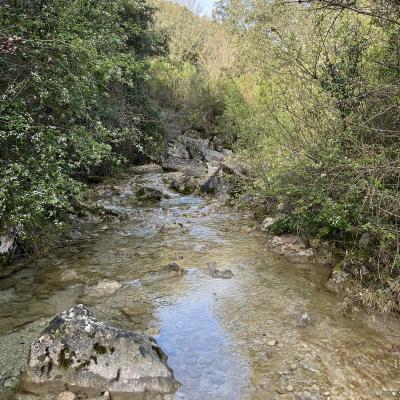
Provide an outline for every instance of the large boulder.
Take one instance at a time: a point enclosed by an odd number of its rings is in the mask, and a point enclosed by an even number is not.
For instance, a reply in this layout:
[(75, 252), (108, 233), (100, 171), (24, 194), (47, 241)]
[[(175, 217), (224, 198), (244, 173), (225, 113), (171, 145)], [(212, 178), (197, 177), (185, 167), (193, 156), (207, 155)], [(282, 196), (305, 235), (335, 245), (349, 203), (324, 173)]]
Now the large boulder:
[(201, 161), (205, 161), (205, 156), (207, 152), (211, 147), (209, 141), (206, 139), (197, 138), (192, 136), (191, 132), (181, 133), (171, 134), (167, 141), (167, 144), (165, 154), (166, 157), (175, 157), (185, 159), (193, 159)]
[(191, 130), (186, 130), (179, 132), (171, 133), (167, 139), (162, 163), (164, 170), (171, 172), (184, 172), (199, 176), (203, 175), (206, 171), (206, 164), (209, 162), (220, 162), (224, 160), (224, 155), (214, 149), (212, 143), (207, 139), (199, 137), (199, 132)]
[(218, 168), (203, 184), (200, 188), (201, 192), (211, 195), (217, 196), (225, 194), (229, 192), (230, 185), (227, 177), (223, 172), (222, 168)]
[(206, 161), (206, 155), (210, 147), (209, 141), (205, 139), (202, 139), (194, 138), (186, 135), (181, 137), (182, 142), (185, 144), (189, 154), (189, 158), (198, 160), (202, 161)]
[(90, 311), (84, 305), (77, 305), (54, 318), (36, 341), (31, 345), (31, 349), (27, 372), (23, 379), (22, 390), (32, 393), (41, 394), (57, 394), (66, 389), (75, 393), (84, 393), (88, 396), (98, 396), (104, 392), (109, 391), (113, 399), (148, 399), (173, 393), (181, 386), (175, 379), (172, 371), (167, 364), (167, 357), (159, 347), (154, 339), (146, 335), (108, 326), (101, 322), (96, 321)]
[(188, 150), (185, 144), (183, 143), (177, 142), (173, 142), (168, 145), (168, 156), (170, 157), (174, 157), (184, 159), (189, 159), (191, 158)]
[(201, 192), (208, 194), (212, 196), (232, 195), (241, 191), (240, 185), (238, 183), (240, 179), (244, 176), (239, 172), (231, 168), (226, 166), (225, 164), (221, 164), (217, 170), (202, 184), (200, 188)]
[(245, 165), (233, 159), (227, 159), (220, 163), (218, 167), (200, 187), (201, 192), (214, 196), (232, 195), (242, 191), (240, 180), (244, 179), (248, 172)]
[(183, 172), (195, 176), (201, 176), (206, 173), (207, 168), (205, 163), (201, 161), (193, 159), (184, 159), (177, 157), (170, 157), (162, 159), (162, 166), (165, 172)]

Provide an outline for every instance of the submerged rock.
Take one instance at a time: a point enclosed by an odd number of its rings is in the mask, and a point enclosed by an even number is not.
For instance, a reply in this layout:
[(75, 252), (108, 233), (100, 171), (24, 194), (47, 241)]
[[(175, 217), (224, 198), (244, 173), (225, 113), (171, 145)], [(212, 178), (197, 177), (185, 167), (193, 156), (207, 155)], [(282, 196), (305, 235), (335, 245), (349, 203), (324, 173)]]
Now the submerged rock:
[(310, 314), (307, 312), (305, 312), (296, 318), (296, 325), (299, 327), (305, 327), (311, 324), (312, 322), (312, 320)]
[(223, 270), (217, 269), (216, 264), (215, 262), (209, 262), (208, 265), (207, 271), (210, 276), (214, 278), (229, 279), (230, 279), (235, 276), (234, 275), (232, 271), (228, 269)]
[(66, 282), (79, 280), (80, 277), (78, 272), (72, 269), (66, 269), (61, 273), (60, 280), (64, 282), (64, 281)]
[(291, 234), (286, 234), (288, 235), (275, 236), (271, 239), (270, 243), (275, 246), (277, 246), (282, 253), (297, 253), (306, 249), (306, 245), (299, 236)]
[(162, 281), (168, 279), (181, 276), (185, 274), (186, 270), (177, 264), (176, 263), (173, 263), (162, 266), (158, 271), (151, 271), (147, 273), (142, 277), (141, 282), (144, 284), (150, 284), (154, 282)]
[(180, 222), (176, 221), (172, 222), (163, 224), (160, 228), (159, 232), (165, 234), (172, 233), (178, 233), (176, 232), (184, 233), (188, 231), (188, 228)]
[(150, 312), (152, 308), (150, 304), (140, 303), (135, 302), (135, 304), (126, 306), (124, 306), (121, 310), (122, 313), (129, 318), (135, 318), (138, 316), (144, 315)]
[(342, 293), (345, 289), (348, 284), (349, 280), (349, 274), (343, 271), (339, 270), (334, 270), (332, 273), (330, 278), (326, 284), (326, 287), (331, 291), (338, 294)]
[(175, 379), (172, 371), (167, 364), (167, 357), (159, 347), (154, 339), (146, 335), (108, 326), (101, 322), (96, 321), (90, 311), (82, 305), (77, 305), (54, 318), (36, 341), (32, 343), (27, 372), (22, 383), (22, 389), (27, 392), (41, 394), (57, 394), (68, 388), (72, 393), (83, 392), (88, 396), (98, 396), (109, 390), (114, 400), (123, 399), (146, 399), (155, 397), (159, 395), (174, 393), (180, 385)]
[(104, 279), (105, 280), (101, 280), (94, 286), (90, 286), (86, 287), (84, 294), (86, 296), (98, 298), (96, 297), (102, 297), (113, 294), (121, 288), (122, 286), (121, 284), (115, 281)]

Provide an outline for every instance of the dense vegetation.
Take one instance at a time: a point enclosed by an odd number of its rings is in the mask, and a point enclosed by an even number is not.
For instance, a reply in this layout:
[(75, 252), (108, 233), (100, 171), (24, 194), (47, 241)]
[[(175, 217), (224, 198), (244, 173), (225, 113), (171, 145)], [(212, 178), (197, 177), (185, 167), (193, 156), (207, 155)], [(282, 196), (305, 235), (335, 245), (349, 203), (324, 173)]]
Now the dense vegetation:
[(7, 0), (0, 3), (0, 225), (2, 230), (12, 230), (27, 252), (31, 252), (48, 228), (59, 225), (65, 212), (79, 203), (83, 185), (91, 176), (112, 174), (118, 166), (157, 156), (158, 115), (150, 104), (167, 109), (190, 126), (196, 127), (232, 149), (252, 167), (252, 180), (244, 183), (264, 214), (278, 216), (270, 230), (275, 233), (296, 232), (314, 244), (323, 243), (341, 257), (337, 267), (353, 277), (353, 289), (346, 292), (348, 302), (361, 302), (384, 311), (400, 312), (399, 194), (400, 176), (400, 8), (396, 0), (318, 0), (302, 1), (280, 0), (218, 0), (212, 18), (200, 17), (186, 7), (161, 0), (152, 0), (150, 5), (141, 0), (75, 0), (68, 2), (61, 0)]
[(46, 233), (62, 223), (65, 212), (75, 208), (83, 191), (83, 184), (92, 175), (112, 174), (115, 168), (128, 162), (134, 162), (153, 154), (156, 146), (157, 118), (150, 106), (147, 93), (148, 69), (148, 58), (165, 50), (163, 41), (153, 28), (153, 9), (142, 0), (71, 0), (8, 0), (0, 2), (0, 231), (12, 230), (22, 249), (30, 254), (40, 248)]
[(400, 311), (399, 198), (400, 166), (399, 98), (400, 92), (400, 7), (395, 0), (286, 1), (282, 0), (220, 0), (216, 5), (213, 22), (203, 17), (196, 17), (185, 8), (164, 3), (157, 16), (157, 23), (166, 29), (171, 38), (171, 54), (154, 63), (153, 72), (157, 78), (156, 93), (159, 98), (176, 99), (171, 105), (191, 123), (215, 134), (252, 165), (254, 177), (248, 188), (263, 207), (264, 213), (277, 215), (280, 219), (270, 228), (275, 233), (296, 232), (315, 243), (329, 243), (332, 251), (340, 253), (341, 261), (336, 267), (350, 273), (353, 278), (353, 290), (346, 292), (348, 302), (359, 301), (386, 311)]

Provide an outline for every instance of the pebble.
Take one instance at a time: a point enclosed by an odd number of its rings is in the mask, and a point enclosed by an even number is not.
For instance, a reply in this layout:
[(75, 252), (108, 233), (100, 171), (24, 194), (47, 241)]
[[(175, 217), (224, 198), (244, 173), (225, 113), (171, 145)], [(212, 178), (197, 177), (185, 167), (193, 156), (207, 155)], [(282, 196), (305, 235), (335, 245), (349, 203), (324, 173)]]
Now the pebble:
[(76, 399), (76, 395), (73, 393), (69, 391), (64, 391), (57, 396), (57, 400), (74, 400)]
[(292, 370), (296, 370), (297, 368), (297, 364), (293, 363), (292, 362), (289, 366), (290, 369)]
[(277, 345), (277, 341), (276, 340), (272, 340), (268, 342), (267, 341), (267, 345), (271, 347), (273, 347)]
[(298, 326), (304, 327), (311, 324), (312, 321), (311, 318), (310, 314), (306, 312), (304, 312), (301, 316), (301, 317), (296, 320)]
[(286, 388), (287, 391), (289, 392), (293, 392), (295, 389), (293, 385), (291, 384), (289, 384)]
[(312, 390), (316, 392), (320, 391), (319, 390), (319, 389), (318, 385), (315, 384), (311, 386), (311, 390)]

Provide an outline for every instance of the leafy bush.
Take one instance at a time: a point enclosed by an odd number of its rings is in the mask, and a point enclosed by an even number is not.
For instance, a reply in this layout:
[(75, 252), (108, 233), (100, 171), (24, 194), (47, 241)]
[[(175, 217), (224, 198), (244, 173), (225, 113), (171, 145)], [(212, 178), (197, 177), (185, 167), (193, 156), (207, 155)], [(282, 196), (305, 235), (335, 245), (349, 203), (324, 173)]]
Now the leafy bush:
[[(399, 26), (400, 16), (397, 8), (367, 1), (360, 13), (356, 6), (350, 10), (339, 2), (315, 1), (308, 5), (289, 4), (281, 1), (255, 3), (250, 6), (229, 1), (220, 1), (219, 17), (234, 33), (241, 36), (244, 51), (252, 55), (251, 63), (258, 76), (258, 95), (248, 97), (244, 86), (226, 100), (221, 129), (227, 127), (236, 141), (236, 150), (253, 165), (258, 181), (258, 196), (272, 199), (276, 212), (283, 217), (270, 228), (277, 233), (294, 232), (310, 238), (315, 237), (329, 241), (343, 254), (343, 267), (357, 282), (351, 299), (389, 311), (400, 312), (399, 272), (398, 267), (400, 235), (398, 228), (400, 220), (399, 180), (400, 176), (399, 87), (398, 75)], [(240, 23), (246, 19), (246, 28)]]
[(0, 92), (0, 230), (11, 227), (26, 250), (32, 249), (47, 223), (60, 224), (64, 212), (72, 209), (79, 201), (84, 182), (90, 174), (110, 174), (115, 167), (145, 157), (156, 147), (157, 121), (147, 98), (148, 58), (163, 51), (163, 39), (152, 28), (153, 9), (142, 0), (93, 1), (89, 0), (9, 1), (2, 1), (0, 9)]
[(157, 27), (164, 32), (168, 40), (169, 53), (167, 57), (163, 57), (153, 60), (151, 72), (154, 78), (151, 85), (153, 96), (162, 107), (170, 109), (179, 115), (186, 123), (205, 131), (213, 130), (217, 117), (223, 113), (223, 96), (225, 75), (234, 67), (236, 50), (235, 38), (227, 33), (222, 27), (214, 23), (208, 18), (196, 15), (186, 7), (175, 3), (161, 0), (153, 0), (158, 11), (155, 18)]

